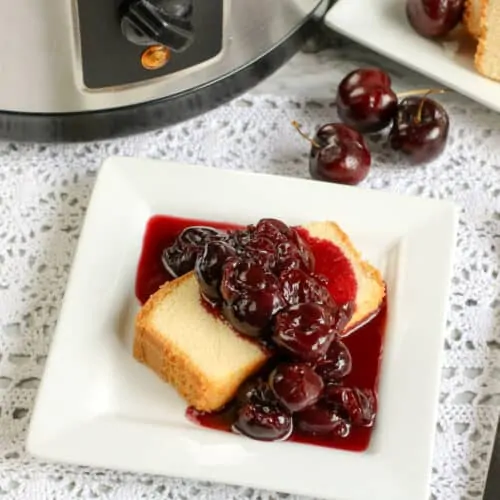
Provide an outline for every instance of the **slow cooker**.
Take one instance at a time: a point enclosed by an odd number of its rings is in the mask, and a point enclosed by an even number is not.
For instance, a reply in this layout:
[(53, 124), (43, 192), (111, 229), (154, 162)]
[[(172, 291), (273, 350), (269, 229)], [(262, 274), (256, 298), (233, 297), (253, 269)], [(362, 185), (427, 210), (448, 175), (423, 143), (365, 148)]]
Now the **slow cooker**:
[(0, 2), (0, 138), (27, 141), (84, 141), (116, 137), (145, 131), (181, 121), (226, 102), (268, 76), (291, 56), (322, 19), (333, 0), (18, 0)]

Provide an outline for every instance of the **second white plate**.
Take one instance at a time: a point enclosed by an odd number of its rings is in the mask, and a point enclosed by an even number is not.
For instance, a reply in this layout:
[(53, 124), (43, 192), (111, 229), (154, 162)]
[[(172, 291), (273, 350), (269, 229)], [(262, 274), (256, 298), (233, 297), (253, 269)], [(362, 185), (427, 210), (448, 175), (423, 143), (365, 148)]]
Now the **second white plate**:
[(418, 35), (407, 21), (405, 10), (406, 0), (338, 0), (326, 16), (325, 23), (334, 30), (379, 53), (423, 74), (496, 111), (500, 111), (500, 83), (488, 79), (480, 75), (474, 67), (474, 42), (465, 36), (459, 37), (455, 40), (438, 42), (426, 39)]

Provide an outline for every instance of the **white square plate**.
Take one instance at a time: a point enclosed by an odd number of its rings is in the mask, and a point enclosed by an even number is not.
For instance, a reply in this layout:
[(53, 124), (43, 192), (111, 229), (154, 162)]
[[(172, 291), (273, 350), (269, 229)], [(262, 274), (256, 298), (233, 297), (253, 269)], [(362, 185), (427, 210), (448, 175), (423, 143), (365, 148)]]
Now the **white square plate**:
[(407, 20), (405, 10), (406, 0), (338, 0), (327, 14), (325, 20), (326, 24), (336, 31), (414, 70), (423, 74), (496, 111), (500, 111), (500, 83), (488, 79), (480, 75), (474, 68), (474, 60), (475, 44), (465, 35), (459, 36), (453, 41), (433, 41), (419, 36), (413, 29)]
[[(91, 199), (42, 383), (38, 394), (27, 443), (28, 452), (40, 458), (85, 465), (211, 480), (322, 497), (357, 500), (427, 500), (438, 393), (444, 326), (456, 228), (456, 210), (450, 203), (291, 178), (238, 172), (142, 159), (110, 158), (102, 167)], [(153, 213), (246, 224), (267, 216), (279, 217), (293, 225), (315, 220), (338, 220), (367, 258), (382, 270), (388, 286), (389, 312), (381, 374), (379, 415), (369, 451), (360, 454), (295, 443), (261, 443), (236, 435), (198, 427), (185, 418), (186, 405), (169, 386), (132, 358), (131, 347), (134, 317), (139, 307), (134, 295), (134, 281), (146, 223)]]

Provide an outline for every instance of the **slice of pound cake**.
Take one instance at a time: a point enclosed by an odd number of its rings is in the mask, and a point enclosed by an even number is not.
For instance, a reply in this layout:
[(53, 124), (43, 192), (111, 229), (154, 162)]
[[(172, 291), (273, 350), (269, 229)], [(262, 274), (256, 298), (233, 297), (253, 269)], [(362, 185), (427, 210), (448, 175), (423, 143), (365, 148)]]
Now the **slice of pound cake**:
[(339, 248), (351, 264), (357, 285), (356, 296), (354, 302), (355, 305), (352, 316), (345, 328), (346, 333), (370, 319), (378, 310), (385, 295), (385, 286), (380, 272), (368, 262), (363, 260), (361, 255), (351, 242), (347, 234), (336, 224), (332, 222), (315, 222), (305, 225), (305, 228), (311, 236), (329, 241)]
[[(196, 410), (211, 411), (219, 409), (232, 399), (244, 381), (261, 369), (277, 350), (285, 351), (295, 359), (311, 362), (325, 357), (332, 341), (375, 316), (384, 299), (385, 285), (379, 272), (362, 258), (347, 236), (336, 224), (329, 222), (315, 222), (295, 230), (274, 219), (265, 219), (255, 226), (224, 235), (211, 233), (207, 242), (200, 243), (199, 233), (183, 232), (176, 243), (164, 253), (164, 264), (174, 276), (182, 275), (165, 284), (150, 297), (137, 316), (133, 356), (175, 387), (181, 396)], [(193, 259), (189, 252), (196, 252), (195, 270), (187, 272), (186, 262)]]
[(219, 317), (209, 313), (200, 300), (200, 289), (193, 271), (173, 281), (168, 282), (150, 298), (138, 315), (134, 345), (134, 355), (136, 359), (146, 364), (162, 378), (174, 386), (185, 399), (199, 410), (214, 410), (224, 405), (235, 393), (243, 381), (262, 367), (270, 355), (260, 345), (235, 333), (234, 329)]
[(481, 17), (483, 0), (466, 0), (463, 19), (463, 23), (466, 29), (474, 38), (479, 39), (481, 32)]
[(480, 29), (478, 40), (478, 45), (475, 56), (475, 65), (478, 71), (483, 75), (494, 80), (500, 81), (500, 53), (499, 49), (500, 45), (500, 0), (481, 0)]

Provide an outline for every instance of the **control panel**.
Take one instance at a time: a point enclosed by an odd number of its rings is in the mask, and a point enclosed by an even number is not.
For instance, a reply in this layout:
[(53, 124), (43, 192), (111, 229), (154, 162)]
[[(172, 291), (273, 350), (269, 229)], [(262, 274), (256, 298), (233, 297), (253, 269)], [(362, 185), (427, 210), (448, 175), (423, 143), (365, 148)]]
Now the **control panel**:
[(100, 89), (136, 83), (174, 73), (200, 64), (218, 55), (222, 51), (223, 35), (223, 0), (77, 0), (83, 77), (84, 85), (90, 89)]

